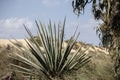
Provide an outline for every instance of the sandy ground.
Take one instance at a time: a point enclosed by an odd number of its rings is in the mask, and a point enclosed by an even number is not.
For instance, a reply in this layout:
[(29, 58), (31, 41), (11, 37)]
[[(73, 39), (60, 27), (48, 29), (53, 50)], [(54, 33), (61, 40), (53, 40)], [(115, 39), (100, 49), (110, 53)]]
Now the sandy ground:
[[(0, 45), (6, 45), (11, 44), (12, 46), (12, 43), (7, 39), (0, 39)], [(25, 45), (26, 43), (24, 39), (17, 39), (17, 41), (18, 41)], [(15, 40), (11, 39), (9, 40), (13, 41)]]
[[(102, 52), (106, 54), (109, 54), (109, 52), (104, 49), (106, 48), (102, 48), (102, 49), (94, 46), (92, 47), (90, 47), (86, 53), (89, 53), (89, 51), (93, 51), (94, 52), (98, 51)], [(14, 45), (7, 39), (0, 39), (0, 45), (3, 46), (3, 45), (6, 46), (9, 44)], [(26, 45), (26, 43), (24, 39), (17, 39), (17, 41), (18, 41), (24, 45), (25, 47)], [(64, 42), (63, 44), (63, 48), (65, 48), (67, 45), (68, 44)], [(77, 51), (73, 49), (72, 49), (71, 53), (72, 51), (73, 53)], [(14, 42), (14, 39), (12, 39), (10, 40)], [(82, 50), (85, 50), (85, 48), (82, 48)], [(41, 48), (42, 48), (42, 47), (41, 46)]]

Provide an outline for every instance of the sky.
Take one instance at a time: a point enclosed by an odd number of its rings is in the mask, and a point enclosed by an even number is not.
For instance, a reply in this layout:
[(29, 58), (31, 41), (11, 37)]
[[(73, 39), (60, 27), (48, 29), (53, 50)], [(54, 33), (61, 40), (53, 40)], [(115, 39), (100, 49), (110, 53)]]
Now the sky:
[(63, 22), (65, 17), (66, 17), (66, 21), (65, 36), (64, 38), (67, 39), (69, 39), (75, 30), (75, 27), (78, 26), (78, 28), (77, 32), (80, 32), (80, 37), (79, 35), (78, 41), (80, 41), (91, 44), (96, 45), (98, 45), (100, 41), (97, 35), (96, 34), (95, 28), (99, 25), (99, 22), (94, 20), (91, 10), (91, 9), (90, 5), (86, 6), (85, 9), (86, 7), (85, 13), (80, 15), (79, 17), (73, 13), (73, 9), (71, 4), (72, 2), (72, 0), (0, 0), (0, 38), (9, 39), (14, 38), (18, 39), (25, 38), (25, 37), (27, 34), (23, 26), (24, 23), (31, 31), (35, 36), (36, 32), (36, 29), (35, 20), (40, 21), (43, 23), (45, 23), (47, 25), (49, 22), (50, 19), (53, 24), (55, 22), (56, 24), (60, 23), (61, 25)]

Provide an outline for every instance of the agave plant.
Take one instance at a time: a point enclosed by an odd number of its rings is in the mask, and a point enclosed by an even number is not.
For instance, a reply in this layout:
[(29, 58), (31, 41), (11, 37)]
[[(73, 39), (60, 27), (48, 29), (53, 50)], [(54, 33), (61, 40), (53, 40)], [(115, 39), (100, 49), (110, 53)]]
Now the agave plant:
[(20, 54), (14, 53), (14, 55), (11, 55), (9, 56), (18, 61), (25, 64), (26, 65), (30, 66), (31, 67), (27, 67), (14, 64), (10, 64), (14, 67), (17, 68), (16, 71), (26, 74), (39, 76), (41, 72), (44, 74), (51, 80), (57, 77), (59, 77), (66, 72), (70, 71), (76, 69), (74, 70), (78, 69), (90, 61), (90, 57), (87, 57), (85, 53), (86, 49), (85, 51), (81, 51), (81, 46), (74, 54), (72, 53), (71, 55), (71, 51), (79, 35), (79, 32), (77, 36), (76, 35), (76, 29), (74, 34), (73, 35), (69, 40), (66, 48), (64, 48), (63, 50), (62, 45), (64, 41), (64, 37), (65, 23), (65, 19), (64, 22), (62, 26), (62, 28), (60, 31), (60, 25), (58, 25), (58, 29), (56, 29), (56, 25), (54, 24), (53, 28), (51, 22), (47, 25), (49, 26), (47, 27), (41, 23), (39, 25), (37, 21), (36, 20), (37, 30), (38, 37), (42, 44), (43, 50), (42, 49), (38, 42), (37, 42), (32, 34), (29, 29), (25, 26), (25, 28), (28, 34), (29, 34), (30, 40), (29, 38), (25, 39), (25, 40), (27, 44), (27, 48), (23, 46), (22, 48), (18, 48), (19, 50), (23, 52)]

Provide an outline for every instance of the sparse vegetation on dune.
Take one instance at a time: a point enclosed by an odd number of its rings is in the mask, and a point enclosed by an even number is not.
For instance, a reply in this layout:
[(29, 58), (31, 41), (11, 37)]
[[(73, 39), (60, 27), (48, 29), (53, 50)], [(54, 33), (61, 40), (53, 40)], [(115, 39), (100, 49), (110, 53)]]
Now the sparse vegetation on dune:
[[(85, 45), (83, 46), (89, 46), (91, 49), (88, 50), (88, 55), (93, 56), (90, 63), (86, 64), (85, 66), (80, 69), (79, 69), (76, 71), (70, 72), (72, 73), (67, 73), (63, 75), (64, 80), (97, 80), (95, 79), (100, 80), (115, 80), (114, 78), (113, 65), (109, 56), (110, 55), (105, 53), (109, 53), (104, 49), (101, 49), (101, 48), (88, 45), (87, 45), (83, 43), (81, 43)], [(8, 72), (8, 65), (7, 65), (8, 63), (7, 58), (8, 60), (7, 54), (11, 53), (11, 52), (15, 53), (13, 52), (20, 52), (15, 50), (18, 50), (16, 49), (10, 49), (8, 52), (6, 47), (2, 45), (0, 49), (0, 62), (2, 62), (0, 66), (0, 75), (1, 77), (6, 75), (6, 74), (10, 72), (9, 70)], [(26, 80), (28, 79), (24, 79), (22, 75), (23, 74), (19, 74), (19, 76), (17, 72), (17, 75), (20, 79), (17, 80)], [(45, 75), (44, 77), (42, 73), (41, 72), (42, 77), (41, 75), (41, 79), (45, 80)], [(16, 48), (11, 46), (13, 45), (10, 45), (10, 48)], [(22, 63), (19, 62), (15, 62), (20, 64)], [(78, 42), (78, 44), (82, 44), (80, 43)]]

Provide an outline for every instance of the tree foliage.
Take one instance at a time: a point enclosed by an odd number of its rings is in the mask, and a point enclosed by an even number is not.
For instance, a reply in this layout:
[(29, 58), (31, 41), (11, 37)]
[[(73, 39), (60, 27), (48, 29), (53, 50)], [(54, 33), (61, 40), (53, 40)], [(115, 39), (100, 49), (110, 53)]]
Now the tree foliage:
[(101, 41), (103, 46), (106, 47), (113, 48), (117, 46), (118, 46), (118, 44), (120, 41), (120, 0), (73, 0), (72, 4), (74, 13), (78, 15), (80, 15), (83, 11), (84, 13), (85, 6), (90, 3), (92, 4), (92, 10), (95, 20), (102, 20), (103, 23), (97, 28), (97, 32), (99, 35), (99, 37)]

